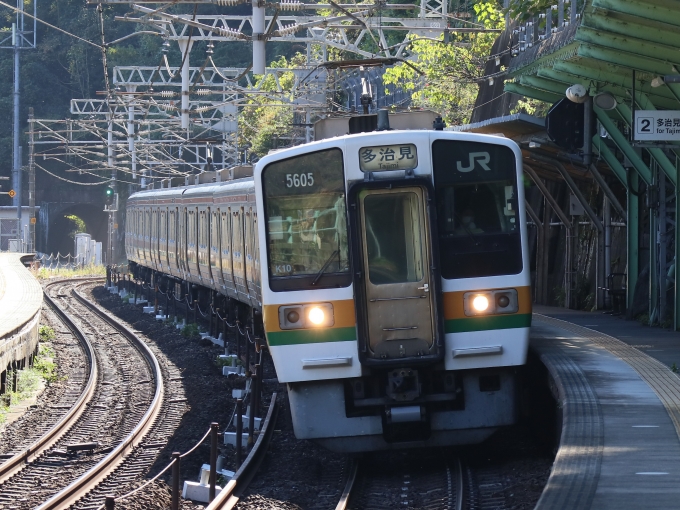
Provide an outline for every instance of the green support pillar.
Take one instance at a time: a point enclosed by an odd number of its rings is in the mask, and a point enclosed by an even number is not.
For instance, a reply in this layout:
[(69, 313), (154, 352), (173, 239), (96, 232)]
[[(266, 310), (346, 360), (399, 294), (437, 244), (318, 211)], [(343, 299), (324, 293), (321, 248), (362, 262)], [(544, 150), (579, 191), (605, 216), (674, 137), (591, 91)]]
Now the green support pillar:
[(606, 162), (612, 171), (626, 189), (628, 189), (628, 186), (626, 178), (626, 170), (617, 159), (598, 134), (592, 137), (593, 147)]
[[(651, 209), (650, 211), (649, 218), (649, 287), (648, 314), (651, 325), (654, 313), (658, 309), (658, 291), (659, 287), (658, 268), (658, 256), (656, 246), (657, 218)], [(656, 166), (652, 168), (653, 174), (653, 185), (658, 187), (658, 174), (659, 170)]]
[(622, 133), (618, 129), (615, 124), (606, 112), (595, 106), (594, 110), (600, 123), (606, 130), (611, 138), (617, 146), (624, 154), (632, 164), (637, 172), (647, 184), (651, 184), (652, 176), (651, 171), (629, 143)]
[[(638, 214), (639, 204), (639, 198), (632, 193), (629, 188), (627, 195), (627, 267), (627, 279), (626, 296), (627, 318), (632, 320), (632, 309), (635, 287), (637, 283), (639, 270), (639, 230), (638, 226), (639, 220)], [(639, 189), (639, 181), (638, 174), (633, 172), (630, 176), (631, 185), (635, 190)]]
[[(674, 248), (675, 258), (675, 271), (674, 278), (675, 282), (674, 289), (674, 331), (680, 331), (680, 272), (679, 270), (680, 256), (680, 192), (679, 187), (675, 186), (675, 244)], [(676, 168), (677, 166), (677, 158), (676, 160)]]

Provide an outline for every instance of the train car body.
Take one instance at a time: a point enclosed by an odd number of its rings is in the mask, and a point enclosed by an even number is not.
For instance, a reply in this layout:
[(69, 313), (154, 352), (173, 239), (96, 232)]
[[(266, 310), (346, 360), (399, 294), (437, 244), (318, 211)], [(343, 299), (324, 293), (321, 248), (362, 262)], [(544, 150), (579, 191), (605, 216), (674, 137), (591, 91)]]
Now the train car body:
[(531, 302), (520, 150), (511, 140), (487, 135), (421, 130), (376, 132), (337, 137), (276, 152), (259, 160), (252, 179), (136, 193), (128, 202), (127, 254), (132, 264), (207, 288), (256, 312), (281, 383), (286, 383), (296, 437), (312, 439), (336, 451), (355, 452), (394, 448), (479, 443), (499, 427), (515, 423), (517, 411), (517, 368), (525, 363), (531, 317)]

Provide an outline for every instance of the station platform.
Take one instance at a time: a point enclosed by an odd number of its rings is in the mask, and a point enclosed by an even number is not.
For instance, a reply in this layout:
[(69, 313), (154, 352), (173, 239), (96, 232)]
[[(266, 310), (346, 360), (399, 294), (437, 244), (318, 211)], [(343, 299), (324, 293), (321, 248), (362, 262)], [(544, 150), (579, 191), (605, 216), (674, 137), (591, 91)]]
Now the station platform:
[(546, 366), (556, 386), (563, 425), (560, 445), (548, 483), (536, 507), (540, 510), (573, 509), (605, 509), (680, 508), (680, 379), (670, 368), (674, 363), (680, 367), (680, 334), (599, 313), (578, 312), (566, 309), (535, 306), (531, 334), (531, 346)]
[(43, 301), (42, 287), (21, 261), (28, 254), (12, 253), (0, 253), (0, 373), (4, 375), (5, 369), (13, 363), (18, 363), (22, 366), (27, 359), (37, 350), (40, 313)]

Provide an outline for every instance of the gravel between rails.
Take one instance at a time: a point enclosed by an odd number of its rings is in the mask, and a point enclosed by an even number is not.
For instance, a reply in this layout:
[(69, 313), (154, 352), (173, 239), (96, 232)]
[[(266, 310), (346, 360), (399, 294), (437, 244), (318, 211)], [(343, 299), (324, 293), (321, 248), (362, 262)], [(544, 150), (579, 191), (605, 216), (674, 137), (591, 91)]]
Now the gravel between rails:
[[(59, 440), (56, 444), (0, 486), (0, 502), (6, 506), (18, 509), (32, 508), (46, 500), (87, 471), (102, 459), (135, 427), (148, 407), (154, 394), (148, 387), (137, 388), (140, 381), (151, 379), (150, 367), (139, 351), (99, 319), (91, 315), (69, 294), (62, 294), (59, 305), (69, 313), (87, 335), (94, 348), (98, 370), (97, 384), (92, 402), (74, 424)], [(94, 449), (68, 452), (68, 444), (96, 443)]]
[[(270, 393), (278, 390), (280, 410), (274, 438), (260, 471), (237, 506), (238, 510), (333, 510), (344, 488), (348, 456), (331, 452), (310, 441), (299, 440), (294, 437), (285, 385), (278, 384), (270, 360), (266, 360), (263, 402), (268, 402)], [(102, 288), (96, 287), (91, 294), (99, 303), (137, 330), (149, 345), (156, 346), (162, 355), (155, 351), (160, 360), (164, 356), (181, 370), (188, 408), (175, 432), (149, 472), (131, 485), (138, 484), (153, 476), (169, 462), (171, 451), (186, 451), (203, 435), (211, 421), (217, 421), (223, 429), (231, 416), (234, 404), (231, 394), (232, 388), (242, 388), (244, 382), (223, 377), (213, 360), (224, 350), (210, 342), (184, 338), (178, 331), (141, 312), (141, 308), (125, 304)], [(547, 480), (553, 457), (534, 442), (534, 430), (522, 424), (498, 432), (483, 444), (453, 450), (475, 474), (477, 469), (490, 469), (502, 478), (502, 487), (495, 488), (504, 495), (505, 509), (527, 510), (535, 506)], [(164, 476), (136, 501), (122, 502), (115, 507), (133, 510), (168, 508), (170, 499), (169, 476)], [(197, 480), (201, 464), (209, 462), (209, 450), (206, 443), (182, 463), (182, 479)], [(232, 447), (220, 445), (220, 453), (225, 456), (225, 468), (233, 470), (234, 454)], [(204, 505), (183, 500), (180, 508), (195, 510), (203, 509)]]

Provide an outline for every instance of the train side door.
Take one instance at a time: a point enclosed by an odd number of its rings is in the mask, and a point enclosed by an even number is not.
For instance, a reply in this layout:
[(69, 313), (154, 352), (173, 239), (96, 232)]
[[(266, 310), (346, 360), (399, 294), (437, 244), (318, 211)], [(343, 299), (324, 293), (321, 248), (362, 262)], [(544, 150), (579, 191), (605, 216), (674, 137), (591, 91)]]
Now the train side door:
[(426, 205), (426, 191), (419, 187), (401, 187), (390, 189), (364, 189), (358, 193), (359, 219), (361, 247), (359, 255), (363, 271), (363, 288), (366, 311), (365, 315), (367, 339), (366, 357), (383, 360), (429, 356), (435, 349), (435, 302), (432, 291), (431, 252), (429, 234), (429, 221)]
[(187, 216), (188, 216), (186, 206), (180, 210), (179, 221), (179, 232), (178, 245), (179, 249), (178, 254), (178, 260), (180, 272), (183, 277), (186, 277), (187, 269), (186, 261), (187, 259)]

